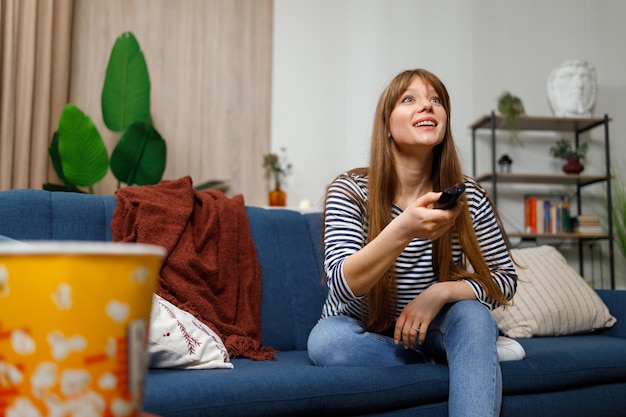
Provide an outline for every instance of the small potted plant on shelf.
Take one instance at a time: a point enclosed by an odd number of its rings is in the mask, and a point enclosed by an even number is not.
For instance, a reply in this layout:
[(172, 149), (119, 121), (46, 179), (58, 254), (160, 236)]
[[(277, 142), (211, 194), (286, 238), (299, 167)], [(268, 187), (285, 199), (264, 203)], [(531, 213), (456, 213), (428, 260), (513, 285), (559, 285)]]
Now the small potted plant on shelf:
[(281, 148), (282, 158), (277, 154), (271, 152), (263, 156), (263, 166), (266, 171), (266, 176), (273, 181), (273, 188), (269, 193), (269, 206), (286, 206), (286, 192), (281, 189), (281, 182), (291, 171), (292, 165), (287, 161), (286, 154), (286, 148)]
[(523, 143), (518, 139), (519, 126), (517, 117), (526, 113), (522, 101), (519, 97), (512, 95), (509, 91), (505, 91), (498, 97), (497, 108), (499, 113), (504, 116), (508, 128), (510, 132), (510, 138), (511, 144), (519, 143), (523, 147)]
[(509, 156), (508, 154), (504, 154), (498, 159), (498, 163), (500, 167), (500, 172), (503, 173), (510, 173), (511, 171), (511, 166), (513, 162), (513, 161)]
[(584, 158), (588, 149), (588, 144), (585, 142), (581, 144), (576, 148), (575, 148), (570, 140), (561, 137), (550, 149), (550, 153), (553, 157), (567, 161), (566, 162), (561, 169), (567, 174), (578, 174), (584, 170), (584, 166), (581, 162)]

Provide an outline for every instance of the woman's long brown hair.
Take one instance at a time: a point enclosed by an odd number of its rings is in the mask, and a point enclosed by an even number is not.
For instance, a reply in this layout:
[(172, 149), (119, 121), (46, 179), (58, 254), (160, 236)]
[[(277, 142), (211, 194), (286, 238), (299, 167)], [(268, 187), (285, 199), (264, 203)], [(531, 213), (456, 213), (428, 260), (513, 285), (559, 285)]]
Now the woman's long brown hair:
[[(368, 242), (373, 240), (388, 225), (392, 218), (392, 208), (398, 184), (395, 162), (389, 137), (389, 122), (390, 116), (400, 97), (406, 90), (414, 78), (418, 77), (435, 89), (447, 114), (446, 132), (443, 141), (434, 150), (431, 178), (433, 190), (442, 190), (457, 183), (464, 182), (464, 176), (451, 131), (450, 120), (450, 101), (448, 92), (441, 80), (433, 74), (423, 69), (415, 69), (402, 72), (393, 79), (381, 95), (377, 107), (373, 126), (368, 174), (368, 197), (365, 205), (368, 222)], [(497, 284), (493, 280), (476, 238), (465, 195), (463, 195), (464, 208), (456, 220), (454, 226), (433, 242), (433, 268), (440, 281), (458, 280), (468, 278), (482, 285), (490, 298), (506, 305), (508, 302)], [(381, 331), (390, 326), (395, 318), (397, 299), (396, 278), (393, 265), (364, 298), (362, 311), (366, 312), (364, 319), (367, 327), (375, 331)], [(452, 261), (452, 239), (456, 230), (465, 256), (475, 272), (467, 272)]]

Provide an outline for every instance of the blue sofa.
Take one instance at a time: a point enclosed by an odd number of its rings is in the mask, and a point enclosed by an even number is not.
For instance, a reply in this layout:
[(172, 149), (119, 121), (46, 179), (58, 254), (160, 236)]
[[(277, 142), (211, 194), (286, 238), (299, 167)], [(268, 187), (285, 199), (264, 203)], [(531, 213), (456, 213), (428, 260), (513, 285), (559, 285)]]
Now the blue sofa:
[[(445, 365), (423, 364), (398, 367), (314, 367), (309, 363), (306, 347), (308, 333), (318, 319), (326, 291), (321, 284), (320, 232), (321, 216), (316, 213), (304, 214), (294, 211), (247, 207), (251, 230), (262, 269), (263, 284), (262, 315), (263, 344), (279, 349), (276, 361), (253, 361), (246, 359), (233, 359), (234, 369), (204, 370), (149, 370), (145, 394), (145, 410), (163, 416), (313, 416), (326, 415), (349, 416), (447, 416), (448, 374)], [(553, 417), (626, 416), (626, 291), (598, 290), (599, 294), (618, 321), (612, 328), (598, 333), (572, 336), (519, 339), (526, 352), (525, 360), (502, 363), (504, 394), (501, 416), (549, 416)], [(17, 239), (51, 239), (107, 241), (111, 239), (110, 223), (115, 205), (115, 197), (28, 190), (0, 191), (0, 234)]]

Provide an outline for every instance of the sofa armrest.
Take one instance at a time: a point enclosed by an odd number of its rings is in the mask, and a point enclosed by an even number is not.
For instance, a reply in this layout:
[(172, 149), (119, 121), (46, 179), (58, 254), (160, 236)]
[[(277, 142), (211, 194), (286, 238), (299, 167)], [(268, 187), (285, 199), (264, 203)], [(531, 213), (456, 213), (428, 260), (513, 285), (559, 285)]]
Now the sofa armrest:
[(602, 332), (606, 335), (616, 337), (626, 338), (626, 291), (622, 290), (596, 290), (596, 291), (608, 308), (610, 312), (617, 320), (613, 327)]

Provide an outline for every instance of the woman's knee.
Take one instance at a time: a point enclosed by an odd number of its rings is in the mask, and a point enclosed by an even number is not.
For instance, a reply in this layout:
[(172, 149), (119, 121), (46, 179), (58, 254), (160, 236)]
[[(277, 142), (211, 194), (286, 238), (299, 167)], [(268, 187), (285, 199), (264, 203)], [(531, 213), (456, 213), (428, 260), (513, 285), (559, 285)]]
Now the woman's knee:
[(449, 309), (447, 319), (448, 325), (467, 332), (475, 335), (480, 334), (491, 335), (497, 338), (497, 325), (489, 309), (479, 302), (474, 300), (464, 300), (452, 304)]
[(350, 351), (349, 347), (354, 344), (354, 335), (360, 331), (360, 328), (354, 319), (346, 316), (335, 316), (326, 318), (320, 321), (314, 326), (309, 335), (307, 347), (310, 359), (315, 365), (322, 366), (340, 365), (346, 362), (346, 356)]

